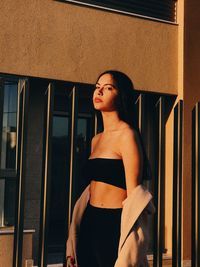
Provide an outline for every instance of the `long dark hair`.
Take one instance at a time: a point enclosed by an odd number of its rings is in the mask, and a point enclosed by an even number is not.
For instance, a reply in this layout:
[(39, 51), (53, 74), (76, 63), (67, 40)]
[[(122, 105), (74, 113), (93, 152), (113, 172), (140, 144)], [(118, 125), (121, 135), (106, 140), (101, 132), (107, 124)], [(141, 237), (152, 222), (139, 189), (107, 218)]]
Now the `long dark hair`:
[[(107, 70), (100, 74), (97, 80), (98, 81), (100, 77), (104, 75), (105, 74), (110, 74), (112, 77), (115, 85), (118, 91), (118, 94), (115, 100), (115, 107), (118, 113), (119, 118), (125, 122), (129, 124), (129, 126), (137, 132), (139, 138), (143, 153), (143, 175), (142, 180), (150, 180), (152, 177), (152, 173), (150, 165), (144, 145), (141, 134), (139, 128), (138, 120), (135, 103), (137, 97), (136, 93), (134, 89), (134, 86), (131, 80), (125, 73), (115, 70)], [(96, 113), (98, 117), (101, 113), (97, 110), (95, 110)]]

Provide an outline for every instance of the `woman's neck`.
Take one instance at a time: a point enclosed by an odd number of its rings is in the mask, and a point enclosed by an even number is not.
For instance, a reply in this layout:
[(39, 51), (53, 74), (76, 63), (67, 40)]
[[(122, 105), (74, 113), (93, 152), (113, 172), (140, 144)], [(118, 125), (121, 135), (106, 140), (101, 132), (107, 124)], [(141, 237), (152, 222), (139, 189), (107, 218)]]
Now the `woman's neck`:
[(104, 130), (103, 132), (109, 132), (118, 130), (120, 125), (123, 123), (120, 119), (116, 111), (113, 111), (109, 112), (102, 112), (102, 116), (103, 120)]

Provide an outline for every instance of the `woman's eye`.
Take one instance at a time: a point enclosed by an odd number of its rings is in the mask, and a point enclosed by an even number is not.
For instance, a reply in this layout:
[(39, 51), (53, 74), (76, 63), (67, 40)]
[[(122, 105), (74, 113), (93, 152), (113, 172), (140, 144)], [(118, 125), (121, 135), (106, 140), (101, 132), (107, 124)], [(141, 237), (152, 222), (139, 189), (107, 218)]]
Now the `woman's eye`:
[(112, 87), (106, 87), (107, 90), (112, 90)]

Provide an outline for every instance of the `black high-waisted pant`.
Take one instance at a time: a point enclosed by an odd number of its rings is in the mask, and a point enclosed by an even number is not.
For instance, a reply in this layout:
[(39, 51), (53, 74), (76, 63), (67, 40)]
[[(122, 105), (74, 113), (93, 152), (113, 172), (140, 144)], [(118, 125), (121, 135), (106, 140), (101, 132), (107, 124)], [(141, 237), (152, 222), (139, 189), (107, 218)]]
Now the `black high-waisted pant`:
[(88, 201), (88, 204), (83, 215), (80, 227), (80, 231), (78, 239), (77, 248), (77, 253), (78, 267), (113, 267), (117, 258), (118, 247), (119, 243), (120, 234), (121, 216), (122, 208), (116, 208), (112, 209), (108, 208), (100, 208), (92, 206)]

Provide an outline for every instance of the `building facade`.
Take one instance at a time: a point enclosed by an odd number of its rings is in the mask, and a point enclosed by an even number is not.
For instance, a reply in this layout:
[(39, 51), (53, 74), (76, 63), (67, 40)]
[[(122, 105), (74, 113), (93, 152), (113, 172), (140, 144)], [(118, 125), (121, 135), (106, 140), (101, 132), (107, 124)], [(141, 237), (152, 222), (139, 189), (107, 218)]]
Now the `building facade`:
[[(0, 163), (0, 253), (0, 266), (19, 266), (27, 264), (42, 266), (64, 263), (66, 237), (74, 203), (86, 184), (81, 178), (81, 166), (90, 153), (90, 141), (93, 135), (102, 129), (101, 123), (95, 117), (91, 101), (92, 92), (96, 77), (106, 69), (116, 69), (125, 72), (133, 81), (136, 91), (136, 104), (141, 131), (152, 169), (153, 178), (145, 184), (153, 193), (157, 210), (155, 217), (152, 221), (152, 238), (149, 250), (149, 262), (154, 266), (192, 266), (192, 109), (200, 99), (199, 80), (199, 55), (198, 51), (200, 39), (199, 27), (200, 21), (199, 17), (200, 5), (197, 0), (171, 1), (157, 1), (152, 6), (144, 1), (125, 1), (121, 6), (115, 1), (56, 1), (52, 0), (16, 1), (9, 0), (0, 2)], [(8, 253), (5, 248), (5, 243), (10, 248)]]

